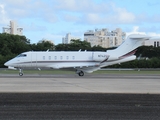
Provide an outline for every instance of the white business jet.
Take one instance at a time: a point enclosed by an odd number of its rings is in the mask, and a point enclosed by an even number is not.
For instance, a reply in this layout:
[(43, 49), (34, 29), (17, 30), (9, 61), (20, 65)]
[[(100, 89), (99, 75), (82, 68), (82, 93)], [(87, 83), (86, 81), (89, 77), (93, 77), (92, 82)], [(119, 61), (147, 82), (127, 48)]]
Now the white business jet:
[(128, 38), (117, 48), (113, 50), (107, 50), (106, 52), (90, 51), (76, 51), (72, 52), (66, 51), (57, 51), (59, 52), (53, 51), (42, 51), (44, 52), (39, 51), (35, 51), (25, 52), (10, 60), (3, 65), (8, 66), (9, 69), (19, 69), (19, 75), (22, 76), (23, 74), (22, 68), (51, 68), (56, 69), (69, 68), (73, 68), (79, 76), (83, 76), (85, 72), (86, 73), (91, 73), (94, 71), (98, 70), (102, 67), (125, 62), (135, 60), (136, 58), (135, 54), (136, 50), (138, 47), (143, 45), (144, 41), (152, 39), (151, 37), (144, 35), (137, 34), (133, 34), (133, 35), (128, 36)]

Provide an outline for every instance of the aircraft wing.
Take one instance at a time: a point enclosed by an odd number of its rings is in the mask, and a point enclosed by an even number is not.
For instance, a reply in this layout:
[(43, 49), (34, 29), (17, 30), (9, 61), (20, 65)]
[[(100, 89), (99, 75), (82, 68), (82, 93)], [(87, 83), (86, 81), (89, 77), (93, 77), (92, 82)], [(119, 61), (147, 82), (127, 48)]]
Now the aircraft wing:
[(83, 71), (87, 73), (90, 73), (99, 69), (100, 69), (100, 63), (98, 62), (94, 63), (96, 62), (81, 62), (71, 63), (65, 62), (67, 63), (63, 63), (53, 64), (49, 65), (48, 67), (55, 69), (65, 69), (74, 70), (72, 69), (79, 71)]
[(100, 66), (90, 66), (92, 67), (88, 67), (76, 68), (78, 72), (79, 71), (83, 71), (87, 73), (91, 73), (100, 69)]
[(70, 67), (68, 68), (74, 67), (72, 68), (81, 67), (79, 68), (85, 67), (94, 66), (98, 66), (101, 64), (98, 62), (74, 62), (76, 63), (72, 62), (64, 62), (62, 63), (61, 61), (60, 63), (52, 64), (46, 67), (54, 68), (55, 69), (66, 68)]

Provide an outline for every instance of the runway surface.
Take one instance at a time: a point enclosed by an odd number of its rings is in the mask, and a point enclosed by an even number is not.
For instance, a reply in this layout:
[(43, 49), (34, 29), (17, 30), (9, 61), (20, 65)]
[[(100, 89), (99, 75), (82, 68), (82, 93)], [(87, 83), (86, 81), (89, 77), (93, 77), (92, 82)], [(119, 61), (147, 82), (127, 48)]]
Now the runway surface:
[(129, 93), (158, 94), (160, 93), (160, 75), (121, 75), (117, 74), (113, 75), (97, 74), (89, 74), (83, 77), (79, 77), (79, 76), (72, 74), (74, 75), (26, 75), (22, 77), (20, 77), (17, 75), (10, 75), (0, 76), (0, 92), (24, 92), (41, 92), (61, 92), (61, 93), (65, 92), (78, 93)]
[(160, 75), (122, 75), (114, 74), (116, 75), (93, 74), (89, 74), (83, 77), (80, 77), (76, 75), (26, 75), (22, 77), (15, 75), (4, 75), (0, 74), (0, 119), (3, 120), (52, 120), (101, 120), (129, 120), (127, 119), (136, 120), (147, 120), (145, 119), (160, 120)]

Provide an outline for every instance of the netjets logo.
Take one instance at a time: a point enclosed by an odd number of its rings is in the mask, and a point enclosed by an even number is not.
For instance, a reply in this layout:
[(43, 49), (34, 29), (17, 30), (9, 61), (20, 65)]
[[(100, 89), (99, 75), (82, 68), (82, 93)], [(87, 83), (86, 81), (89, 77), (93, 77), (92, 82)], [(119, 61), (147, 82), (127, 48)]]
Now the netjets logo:
[(107, 57), (107, 55), (98, 55), (98, 57)]

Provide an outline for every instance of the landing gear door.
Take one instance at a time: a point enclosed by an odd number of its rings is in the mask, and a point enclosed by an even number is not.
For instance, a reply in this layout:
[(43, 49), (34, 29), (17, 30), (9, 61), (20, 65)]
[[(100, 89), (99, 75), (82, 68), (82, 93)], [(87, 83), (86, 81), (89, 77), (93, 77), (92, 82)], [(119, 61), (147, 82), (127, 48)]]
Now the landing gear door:
[(37, 67), (37, 54), (33, 52), (31, 56), (31, 67)]

